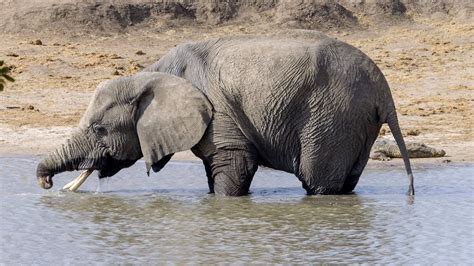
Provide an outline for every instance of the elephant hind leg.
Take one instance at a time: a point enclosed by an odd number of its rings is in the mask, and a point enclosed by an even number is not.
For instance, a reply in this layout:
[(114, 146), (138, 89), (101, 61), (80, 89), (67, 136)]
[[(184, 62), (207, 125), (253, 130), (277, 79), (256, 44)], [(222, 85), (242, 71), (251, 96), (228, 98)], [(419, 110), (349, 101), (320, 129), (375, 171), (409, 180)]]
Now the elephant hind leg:
[(315, 162), (309, 165), (307, 169), (303, 167), (300, 171), (299, 178), (303, 184), (303, 188), (307, 191), (308, 195), (325, 194), (347, 194), (352, 192), (356, 186), (364, 168), (367, 163), (371, 145), (366, 145), (361, 152), (352, 167), (339, 163), (344, 158), (327, 160), (320, 160), (324, 162), (329, 160), (329, 163), (319, 163)]
[(352, 164), (354, 159), (343, 157), (347, 154), (341, 151), (347, 150), (343, 148), (335, 149), (329, 153), (317, 153), (317, 155), (302, 155), (298, 170), (296, 173), (308, 195), (329, 194), (346, 194), (352, 191), (356, 185), (361, 172), (353, 167), (359, 164)]
[(343, 193), (348, 193), (352, 192), (355, 188), (364, 169), (368, 162), (371, 149), (378, 135), (380, 129), (380, 125), (375, 126), (370, 126), (368, 129), (368, 134), (366, 138), (365, 144), (363, 145), (358, 157), (353, 165), (351, 170), (345, 180), (342, 190)]
[(336, 168), (331, 167), (331, 165), (319, 163), (314, 159), (310, 161), (302, 164), (301, 164), (296, 174), (299, 179), (302, 183), (303, 188), (305, 189), (308, 195), (331, 194), (341, 194), (344, 181), (344, 173), (342, 173)]
[(347, 194), (352, 192), (357, 184), (359, 180), (361, 173), (352, 173), (348, 176), (347, 176), (341, 191), (342, 194)]
[[(340, 192), (345, 194), (350, 193), (354, 190), (356, 186), (368, 160), (368, 153), (364, 152), (362, 152), (360, 157), (357, 160), (352, 169), (345, 179), (344, 183)], [(369, 150), (370, 152), (370, 147)]]

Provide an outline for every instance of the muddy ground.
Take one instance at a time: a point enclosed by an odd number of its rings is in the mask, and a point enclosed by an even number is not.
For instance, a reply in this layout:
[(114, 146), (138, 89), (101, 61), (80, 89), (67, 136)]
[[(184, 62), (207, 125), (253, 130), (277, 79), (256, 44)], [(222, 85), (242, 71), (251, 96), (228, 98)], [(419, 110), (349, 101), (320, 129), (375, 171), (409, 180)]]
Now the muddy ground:
[[(320, 24), (299, 24), (293, 20), (269, 24), (241, 21), (230, 23), (196, 23), (175, 21), (162, 26), (113, 31), (109, 29), (103, 34), (96, 32), (69, 33), (61, 31), (28, 29), (15, 31), (7, 30), (0, 32), (0, 59), (12, 66), (12, 75), (17, 82), (8, 83), (4, 91), (0, 93), (0, 155), (25, 154), (44, 154), (53, 150), (56, 145), (64, 141), (78, 122), (88, 103), (96, 86), (102, 81), (116, 77), (135, 73), (154, 62), (175, 45), (186, 41), (207, 39), (222, 36), (251, 34), (252, 35), (271, 34), (284, 28), (316, 28), (335, 38), (346, 41), (365, 52), (378, 64), (390, 84), (399, 114), (400, 124), (407, 140), (418, 141), (446, 150), (447, 157), (428, 160), (414, 160), (415, 165), (427, 162), (474, 162), (473, 124), (474, 120), (474, 23), (461, 17), (454, 17), (444, 14), (429, 16), (415, 15), (395, 21), (381, 19), (379, 24), (355, 9), (351, 14), (356, 18), (357, 25)], [(175, 158), (188, 159), (194, 158), (188, 153), (178, 154)], [(381, 134), (381, 137), (390, 137), (390, 134)], [(15, 22), (9, 21), (10, 29)]]

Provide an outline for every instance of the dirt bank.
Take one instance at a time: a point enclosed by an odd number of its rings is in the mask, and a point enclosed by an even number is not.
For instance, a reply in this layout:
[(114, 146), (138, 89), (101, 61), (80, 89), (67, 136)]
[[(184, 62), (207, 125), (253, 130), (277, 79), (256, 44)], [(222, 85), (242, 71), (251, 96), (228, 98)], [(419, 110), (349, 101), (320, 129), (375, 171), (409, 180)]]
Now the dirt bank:
[[(98, 83), (118, 76), (131, 74), (154, 62), (175, 45), (183, 42), (231, 35), (260, 34), (272, 34), (286, 28), (317, 28), (333, 37), (344, 40), (365, 52), (379, 65), (389, 82), (398, 109), (401, 126), (408, 140), (419, 141), (446, 150), (448, 157), (434, 160), (441, 162), (446, 159), (456, 162), (474, 162), (474, 142), (472, 133), (474, 93), (474, 22), (463, 18), (471, 12), (470, 1), (434, 1), (432, 5), (427, 5), (428, 1), (317, 1), (309, 7), (302, 1), (261, 1), (230, 1), (214, 6), (207, 1), (126, 1), (111, 1), (91, 9), (89, 1), (23, 1), (6, 1), (7, 8), (0, 10), (0, 26), (6, 26), (0, 36), (0, 59), (13, 66), (12, 73), (17, 82), (8, 84), (4, 92), (0, 92), (0, 155), (15, 154), (45, 154), (66, 138), (78, 121)], [(188, 154), (182, 154), (180, 158), (190, 158)]]
[(158, 32), (179, 26), (205, 26), (226, 25), (242, 23), (253, 25), (267, 24), (280, 27), (316, 29), (325, 30), (339, 28), (366, 28), (393, 23), (397, 21), (411, 21), (414, 16), (421, 16), (427, 18), (455, 18), (462, 21), (472, 20), (474, 12), (474, 4), (468, 0), (375, 0), (364, 1), (356, 0), (262, 0), (244, 1), (232, 0), (220, 1), (198, 0), (163, 0), (159, 1), (143, 0), (106, 0), (102, 1), (88, 0), (44, 0), (40, 1), (22, 0), (4, 0), (0, 12), (0, 29), (7, 33), (58, 33), (70, 35), (97, 35), (108, 36), (118, 33), (142, 31)]

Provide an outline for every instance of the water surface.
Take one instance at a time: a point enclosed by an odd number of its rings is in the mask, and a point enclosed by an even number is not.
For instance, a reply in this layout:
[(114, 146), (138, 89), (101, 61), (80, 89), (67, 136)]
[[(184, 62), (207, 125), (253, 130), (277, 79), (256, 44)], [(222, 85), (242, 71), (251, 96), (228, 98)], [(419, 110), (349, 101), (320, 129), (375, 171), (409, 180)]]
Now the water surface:
[(306, 196), (298, 180), (292, 175), (268, 169), (259, 169), (251, 188), (252, 193), (249, 197), (225, 198), (209, 195), (204, 169), (199, 162), (171, 162), (159, 173), (146, 177), (144, 162), (139, 162), (131, 168), (122, 171), (101, 186), (101, 193), (96, 193), (99, 181), (92, 175), (77, 193), (63, 192), (59, 189), (79, 173), (65, 173), (55, 176), (53, 190), (46, 191), (39, 188), (35, 179), (36, 157), (1, 157), (0, 162), (0, 264), (84, 264), (89, 262), (111, 264), (155, 264), (161, 262), (194, 263), (337, 263), (361, 263), (432, 264), (471, 263), (474, 256), (474, 165), (423, 169), (415, 171), (417, 196), (413, 199), (405, 195), (408, 182), (403, 169), (366, 170), (353, 195), (335, 196)]

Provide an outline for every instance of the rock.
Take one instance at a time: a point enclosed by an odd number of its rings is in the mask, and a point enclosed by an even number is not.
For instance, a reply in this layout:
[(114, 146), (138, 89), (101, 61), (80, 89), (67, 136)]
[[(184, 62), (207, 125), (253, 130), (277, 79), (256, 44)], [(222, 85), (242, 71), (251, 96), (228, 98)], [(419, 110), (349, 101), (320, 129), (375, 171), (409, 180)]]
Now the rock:
[(29, 105), (25, 108), (28, 110), (33, 110), (36, 108), (32, 105)]
[(116, 54), (112, 54), (108, 57), (111, 59), (124, 59), (122, 57)]
[[(390, 158), (402, 158), (401, 154), (397, 145), (395, 141), (391, 140), (377, 140), (374, 144), (371, 151), (370, 155), (370, 159), (386, 161), (384, 160), (390, 160)], [(423, 158), (442, 157), (447, 153), (443, 150), (430, 147), (422, 143), (418, 142), (406, 142), (406, 145), (408, 152), (410, 158)]]
[(220, 24), (233, 18), (237, 15), (238, 5), (238, 1), (233, 0), (229, 1), (196, 1), (196, 9), (195, 14), (197, 22), (206, 23), (212, 25)]
[(134, 54), (139, 55), (144, 55), (147, 53), (142, 52), (144, 51), (139, 50)]
[(370, 159), (374, 160), (385, 161), (389, 161), (392, 159), (386, 155), (385, 154), (385, 153), (379, 151), (375, 151), (370, 153)]
[(408, 130), (406, 133), (407, 136), (418, 136), (421, 132), (419, 130), (415, 129), (416, 130), (410, 129), (412, 130)]
[(401, 56), (399, 59), (400, 60), (411, 61), (414, 59), (408, 56)]
[(7, 56), (14, 57), (18, 57), (19, 55), (15, 53), (11, 52), (10, 52), (5, 55)]
[(279, 2), (275, 12), (275, 20), (287, 27), (292, 28), (304, 28), (308, 29), (321, 28), (345, 27), (357, 25), (357, 19), (353, 14), (353, 13), (334, 1), (315, 1), (293, 0), (284, 0)]
[(120, 75), (120, 72), (118, 70), (114, 70), (112, 73), (112, 75)]
[(371, 17), (375, 17), (388, 19), (392, 16), (401, 16), (406, 13), (407, 9), (403, 2), (399, 0), (371, 0), (367, 1), (353, 0), (340, 0), (339, 3), (344, 5), (348, 9), (354, 12), (362, 13), (366, 16)]
[(34, 45), (42, 45), (43, 44), (41, 40), (37, 39), (39, 40), (30, 41), (27, 43)]
[(129, 67), (129, 71), (133, 72), (134, 71), (140, 70), (144, 68), (143, 66), (137, 63), (133, 62), (131, 62)]

